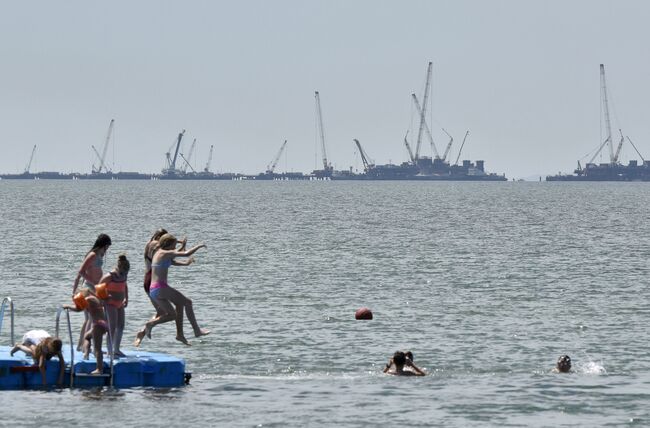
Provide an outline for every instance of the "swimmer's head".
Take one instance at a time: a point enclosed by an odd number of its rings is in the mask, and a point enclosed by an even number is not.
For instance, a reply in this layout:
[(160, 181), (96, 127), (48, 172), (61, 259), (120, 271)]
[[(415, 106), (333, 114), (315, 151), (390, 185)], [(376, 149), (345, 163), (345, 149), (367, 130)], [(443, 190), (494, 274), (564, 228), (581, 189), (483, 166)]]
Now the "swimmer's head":
[(404, 352), (400, 351), (396, 351), (393, 356), (393, 363), (394, 363), (396, 367), (400, 367), (404, 365), (406, 362), (406, 357)]
[(168, 233), (165, 233), (160, 237), (159, 242), (160, 248), (167, 250), (174, 249), (176, 245), (177, 241), (177, 239), (172, 235)]
[(403, 354), (405, 354), (405, 358), (409, 360), (413, 361), (414, 357), (413, 358), (413, 353), (411, 351), (407, 351)]
[(152, 242), (154, 240), (159, 240), (161, 236), (168, 233), (166, 229), (162, 228), (160, 228), (156, 230), (151, 238)]
[(111, 238), (106, 234), (99, 234), (97, 238), (94, 245), (93, 246), (93, 250), (97, 250), (103, 248), (108, 248), (112, 243)]
[(122, 254), (118, 256), (117, 268), (119, 272), (123, 274), (127, 274), (129, 272), (130, 268), (130, 263), (125, 254)]
[(559, 357), (559, 358), (556, 365), (556, 369), (560, 372), (565, 373), (569, 372), (571, 369), (571, 358), (567, 355), (563, 355)]

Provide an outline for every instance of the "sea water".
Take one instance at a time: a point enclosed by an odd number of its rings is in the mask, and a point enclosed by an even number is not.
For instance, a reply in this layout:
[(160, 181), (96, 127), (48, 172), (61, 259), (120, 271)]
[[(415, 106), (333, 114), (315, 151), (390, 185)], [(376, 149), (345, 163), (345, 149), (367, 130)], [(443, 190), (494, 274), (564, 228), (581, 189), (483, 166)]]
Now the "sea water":
[[(107, 254), (105, 268), (111, 268), (121, 252), (132, 260), (124, 348), (130, 349), (136, 332), (154, 311), (142, 288), (144, 244), (159, 226), (188, 239), (188, 245), (207, 244), (190, 267), (171, 267), (169, 283), (192, 299), (197, 318), (213, 334), (196, 340), (188, 323), (184, 326), (191, 348), (176, 341), (174, 323), (156, 327), (141, 347), (148, 351), (165, 352), (184, 358), (193, 376), (190, 386), (174, 389), (1, 391), (2, 425), (41, 426), (44, 420), (58, 425), (145, 426), (593, 426), (650, 426), (650, 354), (648, 342), (649, 300), (648, 280), (650, 183), (273, 182), (0, 181), (0, 296), (12, 296), (16, 307), (16, 336), (36, 327), (53, 331), (56, 308), (70, 300), (74, 276), (98, 233), (108, 233), (114, 241)], [(415, 363), (429, 373), (423, 379), (386, 376), (380, 372), (395, 350), (412, 350)], [(561, 353), (573, 357), (574, 373), (554, 374), (551, 369)], [(373, 309), (374, 321), (354, 321), (354, 311), (363, 305)], [(8, 321), (6, 316), (0, 343), (10, 345)], [(77, 333), (83, 317), (73, 314), (73, 327)]]

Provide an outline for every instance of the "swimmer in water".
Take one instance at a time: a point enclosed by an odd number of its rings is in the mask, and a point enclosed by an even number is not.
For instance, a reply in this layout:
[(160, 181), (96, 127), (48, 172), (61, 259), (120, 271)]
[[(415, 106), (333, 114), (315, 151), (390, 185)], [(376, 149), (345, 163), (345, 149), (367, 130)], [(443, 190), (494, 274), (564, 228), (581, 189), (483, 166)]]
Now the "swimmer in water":
[[(427, 374), (414, 364), (412, 360), (413, 354), (409, 351), (405, 353), (401, 351), (396, 351), (385, 367), (383, 371), (386, 374), (401, 376), (424, 376)], [(411, 358), (406, 358), (409, 353)], [(403, 370), (406, 366), (409, 370)], [(394, 370), (390, 369), (394, 366)]]
[(119, 350), (125, 325), (125, 309), (128, 304), (128, 292), (127, 279), (130, 268), (130, 264), (124, 253), (118, 257), (117, 265), (112, 271), (105, 274), (101, 279), (100, 283), (106, 284), (108, 295), (105, 308), (110, 328), (109, 341), (113, 342), (108, 344), (109, 350), (112, 348), (114, 356), (119, 358), (127, 356)]
[[(87, 308), (85, 311), (89, 314), (91, 327), (89, 331), (84, 335), (83, 354), (83, 359), (88, 359), (91, 345), (91, 339), (94, 346), (94, 353), (96, 360), (96, 369), (90, 374), (97, 375), (103, 373), (103, 360), (102, 343), (103, 335), (108, 332), (108, 325), (105, 314), (103, 302), (92, 292), (88, 288), (81, 291), (87, 304)], [(63, 305), (63, 308), (78, 312), (83, 310), (74, 305)]]
[[(80, 280), (83, 279), (85, 287), (94, 293), (95, 285), (99, 283), (103, 274), (102, 269), (105, 254), (112, 242), (110, 237), (105, 234), (100, 234), (97, 238), (91, 250), (87, 253), (75, 279), (73, 287), (72, 296), (76, 294), (78, 289)], [(84, 340), (84, 336), (90, 328), (90, 323), (88, 314), (84, 312), (84, 322), (82, 326), (79, 340), (77, 350), (81, 350)]]
[[(176, 321), (176, 340), (190, 346), (183, 332), (183, 311), (185, 311), (194, 331), (196, 337), (207, 335), (210, 331), (199, 327), (194, 314), (192, 301), (167, 284), (169, 266), (188, 266), (195, 261), (191, 256), (201, 248), (205, 248), (204, 244), (198, 245), (186, 251), (177, 250), (176, 246), (178, 242), (174, 236), (168, 233), (159, 238), (159, 248), (152, 257), (152, 281), (150, 289), (150, 296), (162, 310), (162, 314), (147, 322), (142, 330), (138, 332), (134, 343), (136, 347), (140, 345), (145, 336), (151, 338), (151, 329), (156, 325), (174, 320)], [(175, 257), (191, 257), (184, 261), (177, 261)]]
[(571, 359), (568, 355), (563, 355), (561, 356), (560, 356), (553, 371), (557, 373), (570, 373), (571, 371), (572, 364)]
[(24, 335), (21, 343), (16, 343), (10, 352), (11, 357), (19, 350), (32, 357), (35, 364), (37, 364), (41, 374), (43, 386), (46, 386), (46, 371), (45, 362), (56, 356), (59, 361), (59, 375), (57, 381), (58, 386), (62, 386), (65, 367), (65, 362), (61, 351), (62, 345), (62, 341), (58, 338), (52, 338), (45, 330), (30, 330)]

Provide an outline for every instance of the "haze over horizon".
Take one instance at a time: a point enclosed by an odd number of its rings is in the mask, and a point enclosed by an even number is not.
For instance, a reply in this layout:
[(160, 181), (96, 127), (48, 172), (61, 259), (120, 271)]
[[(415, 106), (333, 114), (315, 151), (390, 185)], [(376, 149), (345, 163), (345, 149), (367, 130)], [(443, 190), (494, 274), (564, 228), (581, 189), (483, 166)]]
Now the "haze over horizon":
[[(117, 171), (159, 172), (165, 163), (165, 155), (182, 129), (186, 129), (185, 152), (194, 137), (197, 141), (193, 167), (204, 169), (210, 145), (214, 145), (212, 171), (256, 173), (264, 171), (286, 138), (289, 144), (276, 170), (309, 172), (322, 166), (317, 144), (314, 91), (320, 91), (328, 157), (337, 170), (363, 167), (352, 140), (356, 137), (377, 164), (407, 161), (403, 140), (406, 130), (417, 133), (417, 116), (411, 101), (411, 92), (422, 97), (427, 63), (433, 61), (430, 125), (439, 151), (449, 142), (442, 127), (455, 137), (450, 159), (454, 160), (466, 130), (471, 131), (460, 159), (485, 160), (486, 170), (515, 178), (574, 171), (578, 159), (584, 164), (604, 139), (601, 113), (599, 64), (605, 63), (613, 129), (629, 136), (644, 156), (650, 157), (650, 123), (646, 120), (650, 99), (650, 57), (648, 53), (650, 3), (639, 1), (587, 0), (538, 2), (509, 0), (411, 1), (221, 1), (152, 1), (99, 3), (76, 0), (59, 3), (42, 1), (5, 3), (0, 21), (0, 54), (2, 58), (0, 120), (2, 127), (0, 173), (23, 172), (34, 144), (38, 145), (31, 171), (89, 172), (97, 161), (91, 146), (102, 147), (110, 120), (115, 118), (115, 131), (107, 162)], [(621, 158), (624, 163), (639, 156), (626, 143)], [(421, 155), (431, 156), (430, 146), (423, 140)]]

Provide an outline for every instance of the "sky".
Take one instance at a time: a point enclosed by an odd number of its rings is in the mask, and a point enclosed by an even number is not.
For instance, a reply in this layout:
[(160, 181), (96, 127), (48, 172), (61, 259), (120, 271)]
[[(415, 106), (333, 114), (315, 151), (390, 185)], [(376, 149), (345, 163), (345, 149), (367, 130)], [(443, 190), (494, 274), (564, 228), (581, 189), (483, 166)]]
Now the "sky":
[[(584, 165), (604, 138), (598, 64), (605, 63), (613, 128), (630, 137), (642, 154), (650, 159), (650, 49), (650, 2), (639, 0), (439, 0), (417, 1), (348, 0), (128, 1), (1, 1), (0, 26), (0, 173), (23, 172), (36, 145), (31, 171), (89, 172), (98, 162), (91, 146), (102, 150), (111, 118), (116, 120), (106, 162), (116, 171), (159, 172), (180, 131), (186, 129), (182, 152), (187, 155), (192, 139), (198, 139), (191, 166), (201, 171), (206, 165), (210, 145), (214, 145), (211, 171), (257, 173), (266, 170), (285, 139), (289, 141), (275, 171), (308, 171), (322, 167), (316, 124), (314, 91), (320, 92), (328, 160), (338, 169), (363, 168), (353, 140), (358, 139), (375, 164), (402, 163), (408, 156), (402, 140), (408, 129), (414, 146), (419, 121), (410, 96), (415, 92), (422, 101), (428, 61), (434, 62), (427, 119), (440, 153), (449, 141), (442, 128), (454, 137), (450, 159), (455, 160), (466, 129), (470, 131), (460, 159), (485, 160), (486, 170), (517, 178), (573, 171), (578, 160)], [(621, 160), (639, 159), (631, 146), (624, 145)], [(421, 155), (432, 156), (427, 140), (422, 143)]]

